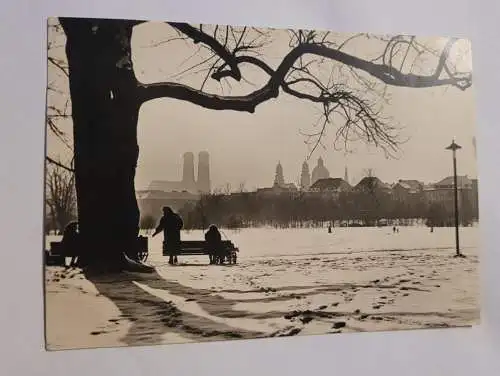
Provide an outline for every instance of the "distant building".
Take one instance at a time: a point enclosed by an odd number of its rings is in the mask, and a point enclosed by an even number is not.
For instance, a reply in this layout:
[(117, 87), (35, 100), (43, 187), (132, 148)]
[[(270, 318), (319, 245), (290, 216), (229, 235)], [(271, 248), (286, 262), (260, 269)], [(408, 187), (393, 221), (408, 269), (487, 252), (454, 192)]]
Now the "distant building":
[(285, 183), (281, 188), (285, 190), (292, 191), (297, 191), (298, 189), (294, 183)]
[[(425, 186), (424, 193), (425, 200), (430, 204), (435, 203), (442, 203), (448, 211), (452, 212), (454, 209), (454, 180), (453, 176), (449, 176), (436, 183), (426, 187)], [(470, 179), (466, 176), (457, 176), (457, 181), (458, 201), (459, 209), (464, 208), (471, 209), (473, 218), (477, 218), (478, 214), (478, 202), (477, 179)]]
[(149, 190), (145, 190), (136, 192), (139, 209), (142, 217), (147, 216), (152, 216), (157, 220), (162, 214), (162, 208), (165, 206), (169, 206), (176, 211), (178, 211), (189, 203), (195, 203), (200, 199), (200, 195), (191, 193), (186, 191), (180, 192), (169, 192)]
[(478, 219), (479, 215), (479, 209), (478, 190), (478, 179), (471, 179), (472, 185), (472, 198), (471, 196), (472, 207), (474, 211), (474, 216), (477, 220)]
[(182, 181), (184, 190), (191, 192), (196, 192), (197, 190), (195, 178), (194, 165), (194, 154), (191, 152), (186, 152), (183, 157), (184, 158), (183, 171), (183, 177)]
[(392, 190), (393, 196), (396, 200), (401, 201), (405, 201), (411, 198), (409, 197), (421, 196), (424, 190), (424, 183), (417, 180), (404, 180), (400, 179), (397, 183), (392, 186)]
[(298, 192), (298, 190), (294, 183), (289, 183), (282, 186), (275, 186), (268, 188), (261, 188), (257, 189), (256, 194), (259, 195), (268, 196), (272, 196), (286, 194), (293, 194), (297, 192)]
[(308, 163), (304, 160), (302, 167), (300, 182), (300, 188), (305, 191), (308, 190), (311, 184), (311, 177), (310, 175)]
[(193, 152), (186, 152), (183, 156), (183, 160), (182, 181), (152, 180), (146, 190), (138, 191), (136, 193), (139, 208), (142, 216), (150, 215), (157, 218), (161, 215), (162, 206), (169, 206), (178, 211), (186, 204), (191, 202), (195, 202), (200, 199), (200, 194), (210, 193), (211, 189), (209, 157), (209, 152), (203, 151), (198, 154), (198, 177), (195, 181), (194, 156)]
[(279, 161), (276, 167), (274, 183), (272, 188), (270, 188), (276, 192), (287, 191), (297, 191), (297, 187), (292, 183), (286, 183), (284, 177), (283, 168), (280, 162)]
[(382, 182), (379, 178), (373, 176), (369, 176), (363, 178), (354, 188), (355, 191), (361, 193), (382, 193), (391, 194), (391, 187), (387, 184)]
[[(444, 202), (449, 201), (454, 199), (454, 180), (453, 176), (449, 176), (436, 183), (427, 186), (424, 191), (425, 195), (427, 201), (431, 203), (436, 202)], [(472, 190), (472, 181), (466, 176), (457, 176), (457, 185), (458, 191), (467, 190)]]
[(198, 157), (198, 169), (197, 188), (199, 192), (204, 193), (211, 193), (210, 167), (210, 159), (208, 151), (200, 151)]
[(327, 178), (323, 179), (319, 179), (310, 187), (310, 191), (314, 192), (329, 193), (337, 193), (346, 192), (350, 191), (352, 187), (345, 180), (341, 178)]
[(474, 201), (475, 200), (477, 204), (478, 202), (478, 179), (470, 179), (472, 184), (472, 189), (474, 197)]
[[(454, 178), (453, 176), (449, 176), (434, 184), (434, 187), (438, 189), (453, 189), (454, 187)], [(457, 176), (457, 187), (460, 189), (472, 189), (472, 180), (470, 179), (466, 176)]]
[(280, 162), (279, 161), (276, 167), (275, 177), (273, 187), (283, 187), (285, 184), (283, 172), (283, 168)]
[(148, 190), (154, 191), (173, 192), (182, 192), (186, 191), (194, 194), (203, 193), (210, 193), (211, 189), (209, 157), (209, 153), (205, 151), (199, 152), (198, 169), (198, 179), (195, 181), (194, 160), (194, 154), (191, 152), (184, 153), (183, 158), (183, 173), (182, 180), (180, 181), (153, 180), (148, 187)]
[(311, 184), (313, 184), (317, 181), (321, 179), (325, 179), (330, 177), (330, 174), (327, 168), (325, 167), (323, 159), (320, 157), (318, 160), (317, 164), (312, 171), (312, 177)]
[(280, 162), (278, 162), (275, 172), (275, 176), (273, 186), (269, 188), (263, 188), (257, 189), (256, 193), (259, 195), (277, 195), (286, 193), (297, 192), (298, 190), (294, 183), (286, 183), (284, 177), (283, 168)]

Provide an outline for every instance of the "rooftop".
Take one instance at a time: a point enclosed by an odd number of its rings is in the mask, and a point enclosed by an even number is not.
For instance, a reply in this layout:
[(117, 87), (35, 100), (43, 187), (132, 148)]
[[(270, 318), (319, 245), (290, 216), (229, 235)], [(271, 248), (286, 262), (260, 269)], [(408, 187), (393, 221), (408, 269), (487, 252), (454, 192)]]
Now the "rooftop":
[(394, 186), (398, 185), (408, 190), (413, 191), (419, 191), (423, 189), (424, 185), (423, 183), (418, 181), (419, 180), (406, 180), (400, 179)]
[(375, 177), (365, 177), (354, 187), (357, 189), (390, 189), (391, 187), (387, 184), (382, 182), (379, 178)]
[[(434, 184), (435, 187), (446, 186), (453, 186), (454, 184), (454, 178), (453, 176), (449, 176)], [(472, 183), (471, 179), (469, 179), (467, 175), (463, 176), (457, 176), (457, 186), (461, 187), (469, 185), (469, 187)]]
[(325, 179), (320, 179), (315, 182), (310, 188), (313, 189), (323, 190), (332, 189), (337, 189), (343, 187), (350, 187), (349, 183), (347, 183), (344, 179), (340, 178), (323, 178)]

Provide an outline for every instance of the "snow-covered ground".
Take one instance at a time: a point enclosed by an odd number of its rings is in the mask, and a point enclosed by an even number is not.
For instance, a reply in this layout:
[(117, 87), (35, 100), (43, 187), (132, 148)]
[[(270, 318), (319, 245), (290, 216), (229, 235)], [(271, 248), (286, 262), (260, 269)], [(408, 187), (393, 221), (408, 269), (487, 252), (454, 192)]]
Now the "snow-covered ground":
[[(392, 227), (344, 228), (334, 228), (330, 235), (326, 228), (308, 229), (280, 229), (264, 228), (237, 230), (222, 230), (224, 238), (232, 240), (241, 251), (241, 257), (248, 258), (266, 256), (319, 255), (324, 254), (362, 252), (381, 250), (444, 249), (455, 247), (455, 235), (454, 228), (435, 228), (433, 233), (426, 227), (398, 227), (399, 233), (393, 234)], [(478, 239), (478, 228), (474, 227), (460, 228), (460, 243), (464, 251), (469, 248), (477, 249)], [(183, 231), (182, 238), (186, 240), (203, 240), (203, 232), (199, 230)], [(150, 245), (153, 255), (161, 248), (161, 235), (150, 239)]]
[[(225, 237), (233, 241), (240, 250), (237, 266), (208, 266), (208, 257), (181, 256), (179, 266), (170, 267), (161, 253), (162, 235), (150, 239), (148, 263), (156, 267), (157, 273), (149, 276), (131, 275), (85, 278), (79, 272), (47, 267), (47, 342), (51, 349), (83, 347), (132, 345), (293, 335), (460, 326), (473, 324), (479, 320), (479, 293), (478, 263), (479, 231), (477, 227), (460, 229), (461, 248), (468, 258), (454, 258), (454, 228), (435, 228), (433, 234), (426, 227), (399, 227), (399, 233), (392, 234), (392, 227), (376, 228), (334, 228), (331, 235), (324, 229), (247, 229), (238, 231), (224, 230)], [(182, 239), (203, 239), (202, 231), (183, 231)]]

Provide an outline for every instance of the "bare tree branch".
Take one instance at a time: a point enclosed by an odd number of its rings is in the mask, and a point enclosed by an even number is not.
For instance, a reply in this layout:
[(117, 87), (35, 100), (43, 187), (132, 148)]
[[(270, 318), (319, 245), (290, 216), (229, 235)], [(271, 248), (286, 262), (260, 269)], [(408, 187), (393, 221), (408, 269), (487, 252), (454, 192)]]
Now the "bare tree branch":
[(74, 218), (76, 211), (76, 201), (75, 180), (75, 176), (73, 172), (69, 172), (65, 166), (57, 162), (53, 161), (56, 164), (47, 172), (46, 181), (46, 196), (45, 201), (50, 211), (53, 220), (57, 223), (59, 230), (63, 231), (67, 224)]
[[(406, 74), (401, 72), (397, 69), (383, 64), (379, 64), (356, 57), (346, 53), (317, 44), (302, 44), (290, 51), (284, 58), (269, 80), (266, 85), (245, 96), (225, 96), (206, 93), (181, 84), (171, 82), (148, 84), (139, 84), (140, 96), (142, 101), (163, 97), (169, 97), (188, 101), (206, 108), (224, 110), (222, 109), (245, 111), (254, 113), (256, 106), (270, 99), (278, 96), (280, 88), (286, 75), (296, 61), (302, 56), (308, 54), (326, 57), (365, 72), (385, 83), (394, 86), (399, 86), (421, 88), (451, 85), (464, 90), (471, 85), (471, 76), (440, 78), (444, 65), (440, 64), (432, 75), (419, 75), (411, 73)], [(448, 51), (443, 51), (442, 59), (446, 59)]]
[(54, 65), (56, 67), (67, 77), (69, 77), (69, 73), (68, 72), (67, 67), (64, 66), (62, 62), (57, 59), (53, 57), (49, 56), (48, 59), (48, 61)]
[[(237, 81), (241, 80), (241, 73), (239, 69), (238, 65), (234, 59), (234, 55), (231, 54), (223, 45), (219, 43), (217, 39), (190, 25), (185, 23), (172, 23), (174, 22), (168, 24), (173, 27), (192, 39), (195, 44), (199, 43), (203, 43), (211, 48), (218, 56), (222, 58), (231, 69), (232, 77)], [(216, 30), (214, 33), (218, 32)]]
[[(241, 111), (253, 113), (258, 105), (278, 96), (280, 91), (312, 103), (321, 110), (319, 117), (320, 131), (310, 135), (314, 143), (313, 150), (317, 148), (326, 133), (326, 125), (334, 123), (336, 127), (334, 147), (341, 141), (347, 147), (347, 142), (360, 140), (382, 148), (387, 153), (395, 152), (400, 141), (396, 136), (396, 127), (389, 121), (381, 116), (381, 99), (387, 103), (390, 97), (386, 91), (387, 85), (405, 87), (424, 88), (442, 86), (453, 86), (465, 91), (472, 83), (471, 72), (459, 72), (450, 60), (450, 52), (458, 39), (452, 38), (447, 40), (442, 50), (432, 49), (418, 42), (415, 37), (402, 35), (375, 37), (368, 34), (356, 34), (342, 41), (334, 33), (310, 30), (290, 30), (289, 51), (277, 65), (268, 63), (264, 57), (261, 49), (269, 42), (270, 32), (246, 27), (195, 25), (169, 22), (178, 36), (157, 43), (152, 46), (176, 40), (191, 40), (196, 46), (193, 53), (184, 62), (194, 58), (195, 62), (172, 77), (177, 82), (137, 83), (137, 98), (140, 103), (157, 98), (168, 97), (190, 102), (208, 109)], [(256, 68), (267, 76), (265, 81), (245, 95), (229, 95), (223, 90), (231, 87), (232, 79), (238, 82), (248, 82), (242, 72), (244, 65)], [(357, 56), (356, 49), (350, 48), (361, 37), (381, 43), (382, 53), (376, 56)], [(179, 77), (188, 74), (201, 74), (200, 90), (178, 82)], [(221, 90), (220, 95), (203, 91), (210, 78), (219, 83)], [(433, 65), (425, 64), (426, 70), (419, 66), (424, 53), (437, 60)], [(58, 131), (52, 119), (48, 125)], [(64, 117), (59, 112), (54, 111), (54, 117)], [(433, 71), (427, 71), (430, 65)]]
[(63, 164), (62, 163), (55, 160), (48, 156), (46, 156), (46, 161), (54, 165), (64, 169), (65, 170), (69, 172), (74, 173), (74, 168), (69, 167)]

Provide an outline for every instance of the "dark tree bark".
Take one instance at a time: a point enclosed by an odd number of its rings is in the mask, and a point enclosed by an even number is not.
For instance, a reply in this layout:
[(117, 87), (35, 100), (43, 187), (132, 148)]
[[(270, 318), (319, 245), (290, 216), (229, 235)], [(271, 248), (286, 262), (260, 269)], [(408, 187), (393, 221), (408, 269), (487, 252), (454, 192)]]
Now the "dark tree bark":
[(135, 242), (139, 229), (139, 212), (135, 195), (134, 179), (138, 156), (137, 131), (138, 112), (140, 105), (137, 99), (137, 82), (133, 71), (130, 46), (133, 23), (115, 20), (70, 19), (60, 18), (67, 38), (66, 49), (70, 73), (69, 77), (74, 133), (74, 156), (78, 211), (79, 229), (84, 253), (81, 258), (86, 263), (98, 262), (116, 264)]

